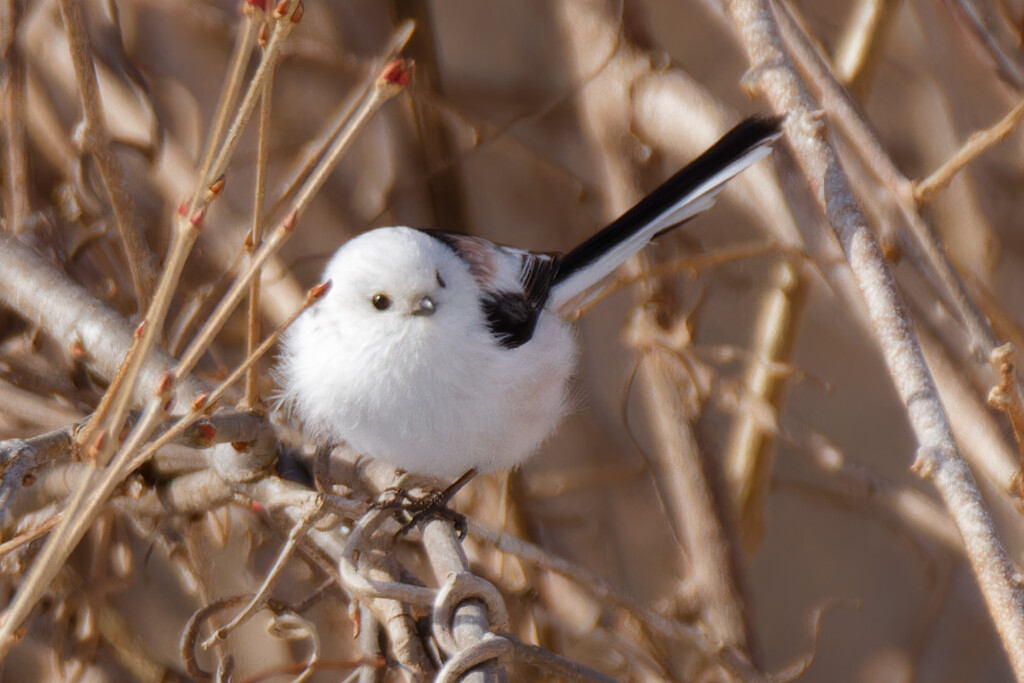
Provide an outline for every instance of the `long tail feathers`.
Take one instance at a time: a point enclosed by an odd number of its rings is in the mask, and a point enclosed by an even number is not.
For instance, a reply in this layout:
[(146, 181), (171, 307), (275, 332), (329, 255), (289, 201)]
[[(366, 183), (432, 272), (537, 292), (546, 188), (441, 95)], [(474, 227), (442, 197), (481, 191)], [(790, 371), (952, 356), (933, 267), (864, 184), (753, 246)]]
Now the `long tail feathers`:
[(682, 169), (612, 223), (582, 243), (562, 258), (551, 291), (550, 303), (556, 311), (599, 282), (660, 233), (675, 227), (712, 206), (716, 195), (728, 181), (771, 152), (771, 143), (781, 135), (781, 118), (750, 118), (738, 124), (700, 156)]

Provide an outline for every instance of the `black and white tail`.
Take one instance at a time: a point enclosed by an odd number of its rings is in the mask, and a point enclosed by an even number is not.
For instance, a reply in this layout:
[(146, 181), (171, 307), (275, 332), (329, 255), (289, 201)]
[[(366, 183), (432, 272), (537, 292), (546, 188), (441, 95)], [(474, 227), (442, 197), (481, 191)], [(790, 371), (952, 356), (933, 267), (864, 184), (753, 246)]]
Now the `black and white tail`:
[(781, 136), (781, 118), (750, 118), (737, 125), (700, 156), (675, 174), (620, 217), (561, 258), (550, 291), (549, 304), (555, 311), (598, 283), (656, 236), (679, 225), (712, 206), (717, 194), (728, 181), (748, 167), (770, 154), (772, 142)]

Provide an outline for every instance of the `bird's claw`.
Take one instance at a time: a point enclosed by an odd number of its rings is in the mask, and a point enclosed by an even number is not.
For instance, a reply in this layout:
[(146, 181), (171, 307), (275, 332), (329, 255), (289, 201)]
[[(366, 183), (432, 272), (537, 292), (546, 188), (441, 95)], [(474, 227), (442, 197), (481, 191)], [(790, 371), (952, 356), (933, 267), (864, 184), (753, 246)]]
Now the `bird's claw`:
[(434, 490), (419, 496), (413, 495), (404, 489), (397, 487), (387, 489), (381, 493), (373, 507), (380, 509), (394, 510), (396, 517), (402, 524), (396, 536), (405, 534), (424, 520), (433, 517), (451, 522), (460, 540), (464, 539), (467, 531), (467, 521), (466, 516), (449, 508), (448, 504), (454, 495), (476, 474), (475, 470), (470, 470), (461, 476), (451, 485), (440, 491)]

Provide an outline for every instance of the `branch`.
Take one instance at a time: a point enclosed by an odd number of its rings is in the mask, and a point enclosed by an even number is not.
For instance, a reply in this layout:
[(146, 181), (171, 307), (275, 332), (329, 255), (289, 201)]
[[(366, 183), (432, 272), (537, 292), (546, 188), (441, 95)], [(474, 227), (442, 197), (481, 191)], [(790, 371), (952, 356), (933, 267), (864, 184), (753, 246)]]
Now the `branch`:
[(768, 0), (729, 0), (729, 12), (751, 62), (755, 83), (777, 111), (789, 113), (785, 128), (797, 162), (835, 232), (861, 292), (895, 386), (907, 410), (919, 447), (913, 470), (932, 480), (950, 511), (963, 538), (969, 560), (1016, 675), (1024, 679), (1024, 595), (1016, 579), (1016, 571), (997, 536), (995, 527), (970, 471), (960, 455), (944, 411), (894, 279), (852, 193), (818, 111), (783, 46)]
[[(134, 329), (126, 320), (68, 277), (63, 271), (29, 247), (13, 239), (0, 239), (0, 290), (0, 302), (39, 328), (63, 347), (70, 356), (72, 345), (79, 344), (85, 349), (85, 363), (100, 376), (109, 380), (113, 378), (133, 340)], [(148, 399), (159, 378), (173, 366), (175, 361), (163, 349), (155, 348), (143, 363), (140, 381), (133, 387), (132, 396), (137, 404)], [(195, 396), (207, 390), (206, 384), (188, 375), (175, 390), (175, 400), (185, 405)]]
[(80, 1), (75, 0), (61, 0), (60, 4), (82, 103), (82, 144), (85, 151), (95, 158), (108, 195), (122, 243), (140, 311), (146, 309), (156, 279), (157, 269), (156, 260), (145, 242), (132, 198), (127, 189), (121, 165), (113, 151), (110, 134), (106, 127), (85, 20)]

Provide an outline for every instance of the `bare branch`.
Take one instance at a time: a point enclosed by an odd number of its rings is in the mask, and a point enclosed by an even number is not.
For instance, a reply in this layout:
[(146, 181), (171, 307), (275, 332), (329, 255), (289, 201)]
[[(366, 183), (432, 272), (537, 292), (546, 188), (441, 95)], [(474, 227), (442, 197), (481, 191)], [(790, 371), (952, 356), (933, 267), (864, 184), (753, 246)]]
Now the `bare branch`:
[(952, 514), (963, 537), (969, 559), (1017, 677), (1024, 677), (1024, 597), (1014, 568), (997, 535), (995, 527), (971, 473), (960, 456), (947, 419), (891, 273), (844, 176), (837, 155), (828, 141), (817, 109), (783, 48), (769, 3), (758, 0), (730, 0), (729, 11), (750, 58), (757, 85), (777, 111), (788, 113), (786, 127), (788, 138), (807, 181), (827, 215), (860, 288), (891, 375), (906, 408), (919, 445), (913, 468), (921, 475), (932, 480)]

